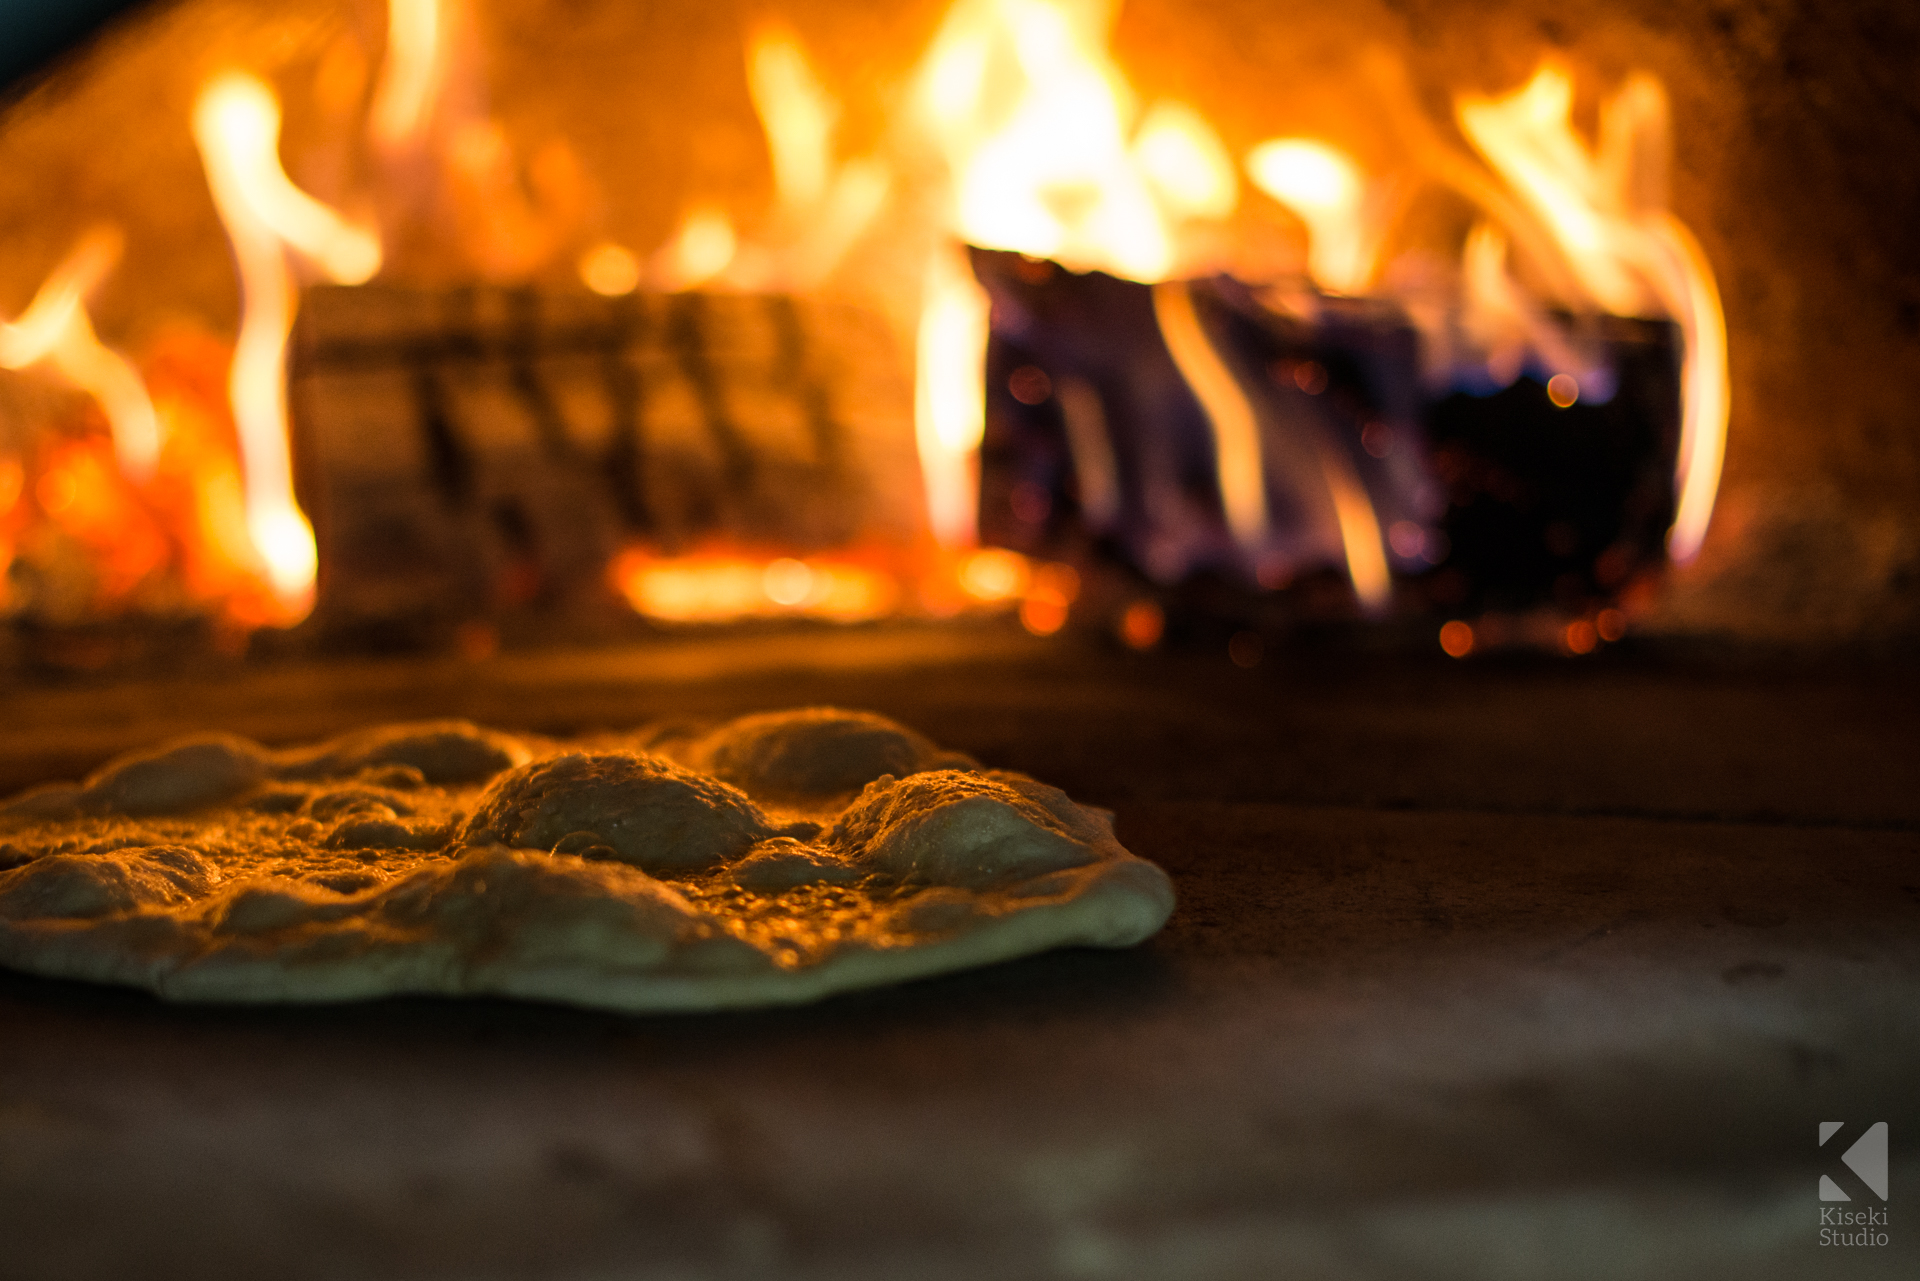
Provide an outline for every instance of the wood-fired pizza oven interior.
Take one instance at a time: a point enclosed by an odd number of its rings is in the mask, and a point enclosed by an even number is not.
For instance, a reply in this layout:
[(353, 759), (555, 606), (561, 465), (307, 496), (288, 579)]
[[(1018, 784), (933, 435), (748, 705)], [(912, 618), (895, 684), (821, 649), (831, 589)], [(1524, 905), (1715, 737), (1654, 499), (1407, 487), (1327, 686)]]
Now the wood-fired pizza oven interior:
[[(1920, 260), (1914, 247), (1913, 21), (1889, 6), (1406, 4), (989, 3), (768, 7), (431, 0), (257, 6), (186, 0), (137, 6), (16, 85), (0, 122), (0, 499), (10, 663), (113, 661), (74, 637), (162, 632), (214, 650), (292, 634), (302, 643), (492, 646), (525, 638), (626, 634), (639, 624), (1018, 611), (1031, 630), (1098, 629), (1131, 643), (1323, 622), (1401, 632), (1591, 648), (1624, 630), (1766, 641), (1887, 643), (1920, 627), (1920, 442), (1900, 372), (1920, 365)], [(1345, 164), (1345, 196), (1282, 164), (1287, 144)], [(1716, 395), (1730, 405), (1719, 485), (1697, 476)], [(1519, 121), (1517, 156), (1491, 160), (1474, 105)], [(1529, 182), (1567, 156), (1576, 141), (1570, 212)], [(1067, 111), (1072, 145), (1019, 149), (1046, 110)]]

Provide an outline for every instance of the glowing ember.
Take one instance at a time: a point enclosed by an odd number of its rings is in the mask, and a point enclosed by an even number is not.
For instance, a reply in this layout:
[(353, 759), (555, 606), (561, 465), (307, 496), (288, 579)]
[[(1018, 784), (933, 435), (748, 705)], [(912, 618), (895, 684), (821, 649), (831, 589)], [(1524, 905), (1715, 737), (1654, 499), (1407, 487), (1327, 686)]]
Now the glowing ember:
[(1571, 655), (1584, 655), (1593, 652), (1598, 643), (1598, 634), (1593, 623), (1584, 619), (1578, 619), (1565, 626), (1562, 635), (1562, 646)]
[[(911, 549), (874, 547), (832, 556), (756, 556), (717, 550), (682, 556), (660, 556), (638, 547), (618, 555), (609, 571), (613, 585), (640, 615), (666, 623), (698, 624), (750, 619), (804, 618), (839, 623), (864, 622), (916, 609), (944, 617), (964, 607), (996, 612), (1011, 607), (1027, 630), (1041, 636), (1061, 630), (1080, 591), (1079, 574), (1069, 565), (1035, 561), (1005, 549), (980, 549), (958, 557), (924, 557)], [(904, 589), (911, 582), (917, 590), (917, 600)]]
[(609, 242), (604, 242), (587, 251), (579, 260), (579, 272), (583, 283), (595, 293), (609, 297), (623, 296), (632, 293), (640, 283), (641, 265), (637, 256), (624, 246)]
[(958, 581), (968, 595), (980, 602), (993, 602), (1018, 599), (1026, 593), (1031, 581), (1031, 571), (1027, 558), (1009, 550), (988, 548), (976, 552), (964, 559)]
[(712, 280), (726, 270), (734, 260), (738, 243), (732, 223), (724, 212), (709, 207), (691, 211), (683, 221), (675, 237), (658, 255), (656, 272), (660, 286), (670, 291), (690, 289)]
[(882, 570), (837, 560), (780, 558), (760, 560), (722, 554), (659, 558), (637, 550), (620, 555), (611, 568), (613, 582), (638, 613), (657, 620), (680, 623), (715, 622), (755, 618), (807, 617), (842, 623), (872, 620), (894, 611), (900, 594), (896, 577)]
[(1031, 596), (1022, 602), (1019, 612), (1019, 617), (1023, 627), (1035, 636), (1047, 636), (1059, 631), (1066, 623), (1068, 616), (1068, 603), (1051, 594)]
[(1069, 566), (1057, 564), (1042, 564), (1034, 568), (1019, 611), (1019, 617), (1024, 629), (1035, 635), (1049, 635), (1060, 630), (1068, 620), (1070, 608), (1080, 592), (1078, 573)]
[(1120, 639), (1131, 648), (1138, 650), (1150, 649), (1160, 641), (1164, 632), (1165, 622), (1164, 613), (1158, 604), (1148, 599), (1131, 603), (1122, 614), (1119, 629)]

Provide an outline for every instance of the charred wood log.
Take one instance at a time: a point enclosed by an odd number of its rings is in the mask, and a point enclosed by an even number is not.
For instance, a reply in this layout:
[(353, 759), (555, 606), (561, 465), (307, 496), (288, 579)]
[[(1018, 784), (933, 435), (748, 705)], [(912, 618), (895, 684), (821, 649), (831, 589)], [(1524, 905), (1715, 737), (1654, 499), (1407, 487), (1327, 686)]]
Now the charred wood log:
[(381, 287), (314, 288), (303, 300), (291, 361), (290, 396), (303, 500), (314, 517), (321, 558), (318, 610), (324, 618), (408, 621), (603, 607), (608, 559), (623, 547), (640, 543), (670, 554), (719, 543), (805, 554), (868, 537), (905, 540), (919, 525), (909, 381), (891, 334), (878, 318), (853, 308), (781, 297), (695, 294), (626, 296), (472, 287), (423, 291)]
[[(1344, 574), (1346, 553), (1326, 474), (1341, 469), (1363, 488), (1401, 610), (1459, 615), (1550, 607), (1579, 612), (1610, 600), (1636, 575), (1663, 565), (1680, 422), (1678, 329), (1666, 322), (1562, 316), (1584, 349), (1601, 353), (1607, 382), (1563, 407), (1547, 394), (1545, 373), (1526, 372), (1499, 389), (1424, 368), (1421, 334), (1392, 302), (1317, 296), (1290, 310), (1227, 278), (1186, 284), (1197, 323), (1255, 420), (1265, 525), (1253, 540), (1229, 527), (1214, 429), (1161, 334), (1151, 287), (1007, 253), (974, 250), (974, 270), (993, 299), (979, 521), (984, 541), (1042, 557), (1123, 568), (1177, 600), (1229, 601), (1301, 584), (1297, 599), (1311, 611), (1350, 609), (1325, 585)], [(1196, 596), (1196, 580), (1216, 585)]]

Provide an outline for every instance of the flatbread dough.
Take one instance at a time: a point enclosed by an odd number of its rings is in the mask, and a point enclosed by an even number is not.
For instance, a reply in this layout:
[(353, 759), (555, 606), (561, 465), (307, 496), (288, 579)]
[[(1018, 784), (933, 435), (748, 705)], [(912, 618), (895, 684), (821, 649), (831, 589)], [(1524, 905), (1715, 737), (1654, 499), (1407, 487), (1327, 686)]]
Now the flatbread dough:
[(274, 751), (232, 735), (200, 735), (112, 761), (81, 784), (45, 786), (0, 804), (0, 964), (43, 975), (133, 985), (182, 1001), (331, 1002), (405, 993), (498, 994), (633, 1011), (781, 1004), (1004, 960), (1064, 945), (1131, 946), (1159, 930), (1174, 906), (1168, 877), (1116, 843), (1108, 815), (1020, 774), (988, 770), (872, 713), (808, 709), (739, 718), (714, 727), (664, 726), (570, 743), (502, 733), (455, 721), (382, 726), (309, 747)]

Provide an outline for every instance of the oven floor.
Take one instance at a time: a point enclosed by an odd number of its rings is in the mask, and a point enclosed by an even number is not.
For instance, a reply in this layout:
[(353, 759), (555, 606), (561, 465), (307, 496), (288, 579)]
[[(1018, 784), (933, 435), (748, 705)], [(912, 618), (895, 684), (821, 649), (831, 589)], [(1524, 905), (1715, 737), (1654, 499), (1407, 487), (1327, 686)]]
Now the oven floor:
[[(1251, 672), (1214, 657), (1118, 654), (989, 629), (733, 638), (591, 654), (308, 666), (106, 689), (17, 691), (1, 698), (0, 787), (79, 773), (118, 749), (209, 726), (287, 742), (374, 719), (449, 714), (546, 732), (818, 702), (877, 708), (993, 765), (1022, 769), (1116, 812), (1123, 842), (1173, 873), (1182, 904), (1164, 934), (1135, 951), (1058, 953), (975, 973), (769, 1013), (633, 1018), (502, 1002), (404, 1000), (308, 1010), (173, 1007), (135, 993), (0, 974), (0, 1276), (229, 1278), (804, 1277), (1820, 1278), (1913, 1276), (1920, 1256), (1920, 676), (1911, 665), (1728, 663), (1619, 651), (1576, 663), (1273, 653)], [(1860, 1189), (1844, 1209), (1878, 1211), (1885, 1246), (1822, 1245), (1819, 1122), (1890, 1123), (1894, 1211)]]

